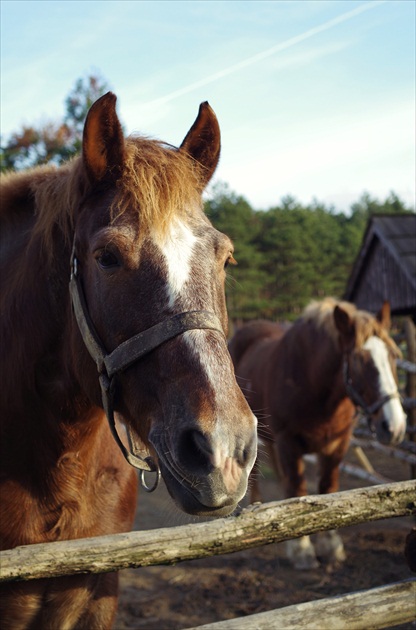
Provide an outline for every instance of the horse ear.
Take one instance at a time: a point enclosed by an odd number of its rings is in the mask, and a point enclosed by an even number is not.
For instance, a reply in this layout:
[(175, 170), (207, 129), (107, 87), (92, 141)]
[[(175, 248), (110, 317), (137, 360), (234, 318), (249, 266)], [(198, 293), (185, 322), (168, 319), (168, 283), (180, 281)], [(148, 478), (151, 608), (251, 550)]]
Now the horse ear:
[(347, 352), (353, 349), (355, 342), (355, 327), (354, 322), (348, 313), (344, 309), (337, 305), (335, 306), (333, 315), (336, 327), (339, 332), (340, 347), (343, 352)]
[(385, 301), (382, 306), (378, 314), (377, 315), (377, 319), (385, 330), (389, 331), (391, 327), (391, 312), (390, 303), (387, 301)]
[(219, 160), (221, 144), (220, 135), (220, 128), (215, 114), (207, 102), (200, 104), (198, 115), (194, 123), (180, 146), (180, 150), (187, 153), (203, 167), (202, 172), (202, 179), (203, 189), (207, 185), (216, 169)]
[(114, 182), (121, 176), (124, 159), (124, 139), (122, 129), (116, 111), (116, 102), (117, 98), (112, 92), (108, 92), (97, 100), (90, 108), (84, 125), (82, 150), (83, 162), (89, 178), (92, 183), (100, 182), (105, 176), (108, 181)]

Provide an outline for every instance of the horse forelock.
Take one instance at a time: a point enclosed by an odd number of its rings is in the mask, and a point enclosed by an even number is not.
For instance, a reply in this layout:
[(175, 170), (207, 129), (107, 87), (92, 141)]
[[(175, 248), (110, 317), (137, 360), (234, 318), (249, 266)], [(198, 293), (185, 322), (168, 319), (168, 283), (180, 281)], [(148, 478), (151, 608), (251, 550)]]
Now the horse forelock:
[(128, 138), (125, 147), (125, 158), (123, 175), (117, 183), (117, 193), (112, 204), (111, 211), (113, 221), (128, 212), (136, 211), (141, 230), (145, 231), (150, 229), (154, 232), (164, 234), (174, 218), (184, 216), (193, 206), (202, 207), (200, 173), (186, 154), (160, 141), (143, 137)]
[(335, 299), (330, 296), (321, 301), (312, 301), (305, 309), (302, 318), (305, 321), (313, 321), (318, 328), (323, 328), (332, 339), (337, 341), (339, 336), (333, 315), (334, 309), (337, 305), (349, 314), (350, 318), (354, 321), (356, 334), (355, 345), (356, 348), (361, 348), (370, 337), (375, 336), (379, 337), (384, 342), (396, 358), (401, 356), (400, 350), (390, 336), (388, 332), (372, 314), (366, 311), (358, 309), (354, 304), (349, 302)]

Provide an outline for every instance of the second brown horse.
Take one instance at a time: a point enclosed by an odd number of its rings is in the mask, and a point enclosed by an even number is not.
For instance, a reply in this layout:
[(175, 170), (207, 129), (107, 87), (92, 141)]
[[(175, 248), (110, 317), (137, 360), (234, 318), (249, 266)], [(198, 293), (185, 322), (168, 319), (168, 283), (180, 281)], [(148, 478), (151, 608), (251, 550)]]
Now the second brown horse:
[[(339, 466), (348, 448), (354, 425), (356, 407), (360, 407), (373, 424), (379, 441), (392, 444), (402, 441), (407, 421), (398, 395), (395, 359), (400, 355), (399, 350), (389, 335), (390, 309), (386, 302), (377, 318), (349, 303), (328, 299), (310, 304), (299, 319), (291, 326), (264, 321), (251, 322), (236, 332), (229, 345), (238, 381), (252, 409), (265, 423), (261, 436), (268, 446), (282, 477), (286, 498), (307, 495), (303, 456), (308, 453), (317, 453), (319, 463), (319, 494), (338, 491)], [(288, 543), (288, 555), (296, 568), (312, 568), (318, 566), (316, 555), (324, 557), (331, 563), (345, 558), (341, 539), (334, 531), (319, 536), (315, 549), (308, 536)], [(253, 477), (252, 500), (259, 498), (256, 481)]]

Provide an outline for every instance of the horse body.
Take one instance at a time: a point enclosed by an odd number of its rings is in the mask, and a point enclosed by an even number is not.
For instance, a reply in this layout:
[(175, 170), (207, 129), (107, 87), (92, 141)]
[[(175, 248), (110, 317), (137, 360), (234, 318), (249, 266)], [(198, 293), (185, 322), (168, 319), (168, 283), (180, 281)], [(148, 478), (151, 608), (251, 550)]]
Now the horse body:
[[(229, 345), (238, 381), (252, 409), (265, 415), (266, 427), (258, 432), (269, 444), (274, 443), (279, 472), (282, 477), (286, 497), (303, 496), (307, 494), (302, 456), (308, 453), (317, 453), (319, 465), (319, 493), (336, 492), (339, 486), (339, 466), (348, 448), (353, 429), (357, 400), (352, 400), (354, 392), (366, 409), (370, 409), (380, 441), (395, 443), (403, 439), (406, 420), (397, 392), (395, 364), (399, 351), (387, 333), (386, 324), (390, 314), (384, 313), (384, 325), (369, 314), (358, 310), (352, 304), (326, 299), (307, 308), (302, 316), (284, 333), (280, 324), (251, 322), (237, 332)], [(289, 546), (291, 558), (299, 568), (317, 566), (315, 553), (309, 538), (298, 541), (291, 541)], [(344, 556), (339, 537), (332, 533), (326, 549), (332, 560), (341, 560)], [(252, 499), (259, 498), (257, 483), (253, 480)], [(383, 347), (385, 355), (381, 363), (377, 354)], [(244, 350), (244, 340), (249, 341)], [(347, 387), (354, 390), (348, 394)]]
[[(158, 461), (169, 492), (181, 508), (193, 514), (225, 515), (233, 511), (244, 494), (256, 451), (256, 422), (236, 383), (225, 340), (227, 325), (224, 291), (225, 267), (232, 257), (232, 243), (210, 225), (202, 210), (201, 193), (215, 170), (219, 154), (219, 126), (211, 109), (205, 103), (179, 150), (145, 138), (123, 139), (111, 92), (93, 105), (85, 123), (82, 156), (62, 168), (41, 167), (28, 172), (6, 176), (2, 184), (1, 325), (1, 365), (2, 381), (1, 424), (0, 523), (1, 547), (122, 532), (131, 528), (136, 505), (137, 476), (113, 438), (103, 408), (101, 379), (107, 377), (104, 367), (95, 364), (75, 319), (68, 284), (71, 268), (78, 281), (93, 328), (89, 333), (110, 354), (137, 334), (186, 311), (209, 311), (218, 323), (207, 330), (196, 326), (154, 346), (142, 359), (132, 361), (111, 378), (112, 403), (121, 437), (125, 425), (140, 445)], [(1, 591), (0, 610), (3, 629), (110, 628), (116, 611), (117, 575), (83, 576), (6, 585)]]

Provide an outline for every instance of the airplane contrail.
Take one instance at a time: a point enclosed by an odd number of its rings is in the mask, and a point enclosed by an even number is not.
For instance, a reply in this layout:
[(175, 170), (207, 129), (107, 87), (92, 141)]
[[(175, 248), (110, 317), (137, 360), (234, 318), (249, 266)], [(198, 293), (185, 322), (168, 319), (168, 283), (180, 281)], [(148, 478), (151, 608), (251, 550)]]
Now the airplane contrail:
[(357, 16), (367, 11), (375, 8), (387, 2), (387, 0), (371, 0), (320, 25), (312, 28), (299, 35), (295, 36), (268, 49), (213, 74), (205, 78), (178, 89), (166, 95), (143, 104), (143, 106), (153, 106), (163, 104), (206, 85), (236, 72), (241, 69), (256, 63), (277, 53), (292, 47), (318, 34), (328, 30)]

